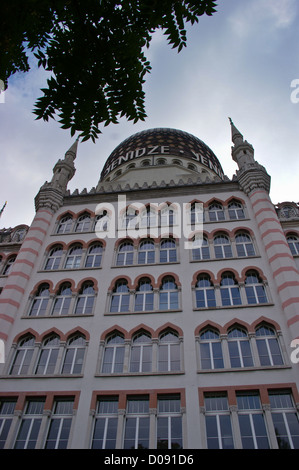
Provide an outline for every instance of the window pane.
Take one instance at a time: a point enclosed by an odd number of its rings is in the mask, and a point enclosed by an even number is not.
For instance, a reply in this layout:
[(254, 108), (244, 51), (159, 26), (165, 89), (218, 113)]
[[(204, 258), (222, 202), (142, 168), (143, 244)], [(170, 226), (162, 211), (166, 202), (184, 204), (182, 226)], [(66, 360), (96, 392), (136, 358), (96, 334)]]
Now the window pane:
[(231, 367), (241, 367), (240, 355), (239, 354), (238, 345), (237, 341), (229, 341), (228, 344), (230, 357)]
[(209, 343), (202, 343), (201, 342), (200, 347), (201, 365), (202, 369), (211, 369), (212, 367), (212, 365), (210, 353), (210, 347)]
[(231, 425), (230, 416), (226, 415), (221, 415), (219, 416), (220, 420), (220, 426), (222, 441), (222, 448), (225, 449), (232, 449), (234, 448), (232, 434), (232, 430)]
[(208, 449), (219, 449), (219, 445), (218, 434), (216, 416), (206, 416), (206, 423), (207, 443)]
[(171, 417), (171, 449), (181, 449), (183, 448), (182, 443), (182, 418), (180, 417)]
[(222, 353), (222, 347), (220, 342), (212, 342), (212, 348), (214, 364), (214, 368), (216, 369), (220, 368), (224, 368), (224, 365)]
[(250, 346), (249, 341), (240, 341), (241, 350), (242, 354), (244, 367), (249, 367), (253, 365), (253, 363)]
[(285, 423), (283, 417), (283, 413), (272, 413), (272, 417), (275, 430), (277, 439), (278, 445), (280, 449), (287, 449), (291, 448), (286, 428)]
[(269, 448), (269, 444), (264, 418), (262, 414), (254, 414), (252, 415), (254, 428), (256, 438), (257, 446), (258, 449), (267, 449)]

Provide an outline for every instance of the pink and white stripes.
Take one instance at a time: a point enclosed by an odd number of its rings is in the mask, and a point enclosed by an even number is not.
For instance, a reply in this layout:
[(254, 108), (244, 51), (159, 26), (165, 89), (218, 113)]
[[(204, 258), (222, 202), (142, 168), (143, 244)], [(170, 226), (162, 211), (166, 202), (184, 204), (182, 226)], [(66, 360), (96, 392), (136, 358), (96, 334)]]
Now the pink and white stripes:
[(27, 284), (29, 280), (44, 239), (47, 233), (53, 214), (42, 207), (37, 213), (25, 238), (21, 248), (10, 272), (5, 286), (2, 292), (0, 302), (0, 338), (6, 341), (9, 335), (9, 331), (14, 321), (22, 300)]
[(291, 331), (292, 339), (299, 338), (299, 273), (290, 250), (280, 223), (275, 210), (268, 194), (265, 190), (255, 190), (250, 196), (257, 223), (262, 237), (277, 289), (281, 302), (282, 308), (286, 316), (287, 324)]

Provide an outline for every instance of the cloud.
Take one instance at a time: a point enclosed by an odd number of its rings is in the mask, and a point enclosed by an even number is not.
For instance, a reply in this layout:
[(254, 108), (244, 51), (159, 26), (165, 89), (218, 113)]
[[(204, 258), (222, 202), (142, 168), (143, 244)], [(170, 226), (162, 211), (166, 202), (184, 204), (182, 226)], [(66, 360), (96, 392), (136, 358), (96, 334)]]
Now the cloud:
[(255, 30), (260, 29), (268, 33), (274, 32), (277, 30), (287, 28), (293, 24), (297, 15), (298, 8), (298, 4), (296, 0), (253, 0), (250, 2), (246, 2), (246, 6), (244, 8), (244, 2), (240, 2), (241, 6), (233, 11), (229, 18), (229, 22), (234, 32), (241, 38), (246, 38), (254, 33)]

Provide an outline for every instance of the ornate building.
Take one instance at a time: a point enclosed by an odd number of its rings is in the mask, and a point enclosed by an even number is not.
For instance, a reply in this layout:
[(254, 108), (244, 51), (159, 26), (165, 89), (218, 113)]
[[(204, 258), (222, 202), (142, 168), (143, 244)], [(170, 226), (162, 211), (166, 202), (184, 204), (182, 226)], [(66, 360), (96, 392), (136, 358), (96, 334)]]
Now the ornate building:
[(180, 130), (164, 128), (140, 132), (123, 141), (107, 159), (98, 183), (90, 190), (69, 192), (67, 186), (75, 171), (77, 141), (55, 165), (52, 180), (41, 187), (35, 199), (36, 213), (32, 225), (0, 230), (1, 277), (0, 318), (2, 362), (0, 366), (0, 446), (4, 448), (177, 449), (234, 448), (299, 448), (298, 395), (298, 361), (295, 348), (299, 342), (299, 206), (291, 201), (273, 206), (269, 196), (270, 175), (254, 158), (254, 150), (231, 121), (232, 139), (232, 157), (239, 167), (231, 180), (224, 175), (220, 162), (211, 149), (196, 137)]

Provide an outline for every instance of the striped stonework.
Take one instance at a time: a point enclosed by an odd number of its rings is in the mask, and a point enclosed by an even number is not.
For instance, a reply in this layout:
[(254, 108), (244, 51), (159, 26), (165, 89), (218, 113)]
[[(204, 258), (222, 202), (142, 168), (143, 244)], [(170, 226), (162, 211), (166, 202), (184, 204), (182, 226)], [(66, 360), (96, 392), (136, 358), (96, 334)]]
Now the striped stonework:
[(286, 316), (287, 323), (291, 331), (292, 339), (299, 338), (299, 273), (290, 250), (280, 223), (275, 210), (268, 194), (265, 190), (260, 189), (251, 193), (250, 197), (258, 226), (260, 230), (268, 258), (281, 302), (283, 310)]
[(2, 292), (0, 302), (0, 338), (6, 341), (8, 338), (10, 328), (13, 323), (21, 303), (22, 296), (24, 295), (27, 284), (29, 280), (37, 258), (47, 232), (53, 213), (45, 208), (41, 208), (37, 213), (27, 234), (11, 271), (8, 277), (7, 282)]

